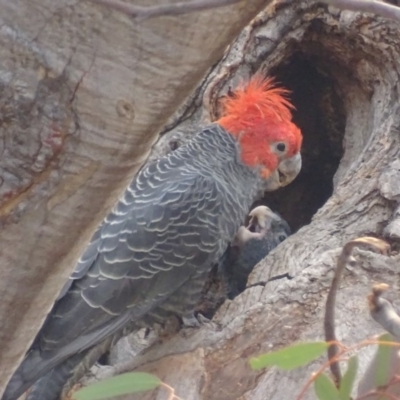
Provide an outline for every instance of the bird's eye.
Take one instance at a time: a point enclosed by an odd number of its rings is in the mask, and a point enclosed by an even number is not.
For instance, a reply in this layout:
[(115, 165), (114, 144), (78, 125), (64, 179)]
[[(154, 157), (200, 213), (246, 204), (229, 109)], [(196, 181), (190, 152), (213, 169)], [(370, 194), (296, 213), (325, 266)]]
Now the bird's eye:
[(283, 142), (279, 143), (278, 142), (277, 147), (276, 145), (278, 151), (283, 152), (285, 151), (286, 147), (285, 143), (281, 143)]
[(286, 238), (286, 236), (284, 235), (279, 235), (278, 240), (281, 242), (285, 240)]

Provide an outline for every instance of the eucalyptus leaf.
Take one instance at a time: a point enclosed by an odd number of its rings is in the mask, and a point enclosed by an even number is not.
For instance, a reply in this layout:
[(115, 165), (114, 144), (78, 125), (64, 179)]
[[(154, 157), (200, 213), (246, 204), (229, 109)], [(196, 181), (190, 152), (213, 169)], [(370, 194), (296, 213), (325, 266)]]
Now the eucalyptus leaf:
[(257, 370), (271, 366), (276, 366), (284, 370), (288, 370), (300, 367), (309, 363), (322, 355), (326, 350), (328, 346), (326, 342), (313, 342), (309, 343), (300, 343), (272, 352), (264, 354), (251, 358), (249, 362), (252, 369)]
[[(378, 367), (376, 370), (375, 379), (375, 383), (376, 387), (385, 386), (388, 382), (390, 378), (390, 359), (392, 350), (392, 346), (383, 344), (379, 344), (376, 357)], [(384, 333), (386, 334), (381, 335), (378, 340), (382, 342), (393, 342), (393, 337), (388, 333)]]
[(340, 400), (350, 400), (350, 398), (357, 371), (358, 367), (358, 361), (357, 356), (354, 356), (350, 358), (348, 362), (348, 366), (346, 372), (342, 378), (339, 390)]
[(79, 400), (96, 400), (109, 399), (121, 395), (146, 391), (154, 389), (158, 387), (162, 383), (159, 378), (151, 374), (142, 372), (132, 372), (109, 378), (90, 385), (79, 390), (73, 394), (74, 399)]
[(334, 383), (326, 374), (323, 373), (318, 375), (314, 382), (314, 389), (317, 396), (319, 400), (340, 400), (339, 393)]

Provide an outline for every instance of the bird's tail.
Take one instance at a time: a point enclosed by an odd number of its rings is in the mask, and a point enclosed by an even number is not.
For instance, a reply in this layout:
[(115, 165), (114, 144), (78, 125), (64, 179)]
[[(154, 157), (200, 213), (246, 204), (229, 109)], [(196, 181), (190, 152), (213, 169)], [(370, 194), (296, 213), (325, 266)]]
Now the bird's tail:
[[(37, 381), (30, 379), (26, 376), (26, 363), (22, 364), (10, 381), (1, 400), (16, 400), (27, 390), (32, 386), (27, 396), (26, 400), (58, 400), (61, 394), (69, 391), (85, 374), (90, 368), (109, 348), (114, 338), (111, 337), (94, 347), (80, 352), (70, 357), (49, 371)], [(32, 360), (34, 365), (36, 360)]]
[(3, 395), (1, 400), (16, 400), (34, 383), (37, 378), (37, 374), (35, 370), (35, 366), (44, 362), (40, 355), (39, 351), (32, 351), (17, 369), (9, 382)]
[(87, 350), (82, 351), (69, 358), (49, 372), (35, 383), (27, 396), (26, 400), (58, 400), (61, 396), (63, 399), (73, 387), (89, 370), (101, 356), (109, 350), (111, 346), (115, 344), (122, 336), (122, 332), (119, 332), (93, 347)]
[[(16, 400), (31, 387), (31, 389), (26, 400), (57, 400), (66, 382), (74, 377), (74, 383), (78, 381), (85, 373), (109, 347), (111, 338), (90, 349), (84, 350), (68, 358), (52, 368), (40, 368), (45, 362), (38, 351), (33, 351), (29, 353), (27, 357), (16, 371), (9, 382), (3, 395), (2, 400)], [(38, 372), (45, 371), (44, 375)]]
[(69, 358), (59, 365), (51, 370), (34, 384), (28, 394), (26, 400), (58, 400), (63, 390), (63, 388), (66, 383), (74, 374), (74, 369), (81, 364), (82, 360), (86, 357), (86, 354), (90, 351), (88, 350), (77, 354)]

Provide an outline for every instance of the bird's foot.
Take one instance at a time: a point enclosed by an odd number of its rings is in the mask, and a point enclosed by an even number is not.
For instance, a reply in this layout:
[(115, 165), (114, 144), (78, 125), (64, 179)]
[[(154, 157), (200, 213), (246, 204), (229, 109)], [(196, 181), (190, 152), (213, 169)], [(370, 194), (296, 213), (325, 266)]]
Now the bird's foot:
[(220, 326), (218, 324), (199, 313), (195, 314), (189, 314), (182, 318), (183, 325), (180, 331), (180, 335), (184, 337), (188, 337), (195, 333), (195, 332), (199, 331), (199, 328), (205, 328), (208, 330), (216, 331), (220, 330)]
[(186, 314), (188, 315), (182, 317), (183, 327), (184, 328), (200, 328), (202, 325), (207, 324), (211, 322), (212, 321), (199, 313), (196, 315), (193, 313), (189, 314)]

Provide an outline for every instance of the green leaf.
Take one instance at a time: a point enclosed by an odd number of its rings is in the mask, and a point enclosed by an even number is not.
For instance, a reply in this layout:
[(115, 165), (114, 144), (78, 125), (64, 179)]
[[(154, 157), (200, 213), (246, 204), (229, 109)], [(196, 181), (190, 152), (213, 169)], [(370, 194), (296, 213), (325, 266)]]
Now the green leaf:
[(282, 369), (288, 370), (300, 367), (312, 361), (322, 355), (326, 350), (328, 346), (326, 342), (313, 342), (309, 343), (300, 343), (272, 352), (264, 354), (251, 358), (249, 362), (252, 369), (256, 370), (271, 366), (276, 366)]
[(318, 375), (314, 382), (314, 389), (317, 396), (319, 400), (338, 400), (340, 399), (338, 390), (333, 382), (327, 375), (322, 373)]
[(339, 390), (340, 400), (350, 400), (351, 393), (356, 375), (358, 367), (358, 361), (357, 356), (354, 356), (350, 358), (348, 362), (348, 366), (346, 372), (342, 378)]
[(73, 395), (76, 400), (95, 400), (108, 399), (120, 395), (146, 391), (156, 388), (162, 383), (156, 376), (147, 373), (139, 372), (132, 372), (113, 377), (100, 382), (95, 383), (79, 390)]
[[(376, 387), (385, 386), (388, 382), (390, 378), (390, 357), (393, 346), (383, 344), (379, 344), (376, 356), (377, 365), (380, 367), (376, 369), (375, 382)], [(393, 342), (393, 338), (390, 334), (386, 333), (381, 335), (378, 340), (384, 342)]]

